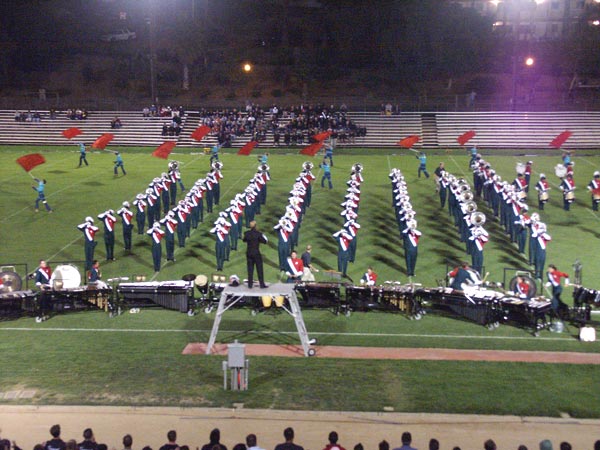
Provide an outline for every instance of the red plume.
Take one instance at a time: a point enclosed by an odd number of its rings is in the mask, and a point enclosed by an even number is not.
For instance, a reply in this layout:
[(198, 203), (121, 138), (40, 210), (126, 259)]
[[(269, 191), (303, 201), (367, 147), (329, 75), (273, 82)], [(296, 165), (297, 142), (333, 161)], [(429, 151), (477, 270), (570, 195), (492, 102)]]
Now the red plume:
[(173, 149), (176, 146), (176, 142), (172, 141), (167, 141), (169, 142), (165, 142), (159, 146), (153, 151), (152, 156), (159, 158), (165, 159), (169, 159), (168, 158)]
[(303, 148), (300, 152), (300, 154), (311, 156), (315, 156), (318, 152), (323, 146), (323, 142), (316, 142), (316, 143), (308, 145), (307, 147)]
[(572, 134), (572, 132), (567, 130), (556, 136), (550, 143), (550, 146), (556, 148), (560, 148)]
[(31, 171), (33, 168), (46, 162), (44, 156), (38, 153), (31, 154), (25, 155), (17, 159), (16, 162), (27, 172)]
[(204, 126), (199, 126), (195, 131), (191, 133), (190, 137), (195, 140), (199, 142), (210, 132), (210, 127), (203, 125)]
[(250, 141), (247, 143), (242, 147), (240, 149), (237, 154), (239, 155), (243, 155), (248, 156), (252, 151), (258, 144), (258, 142), (256, 141)]
[(473, 129), (469, 131), (464, 133), (460, 136), (457, 138), (457, 142), (461, 145), (464, 145), (471, 139), (476, 135), (476, 133)]
[(100, 149), (105, 149), (105, 148), (108, 144), (114, 137), (114, 135), (110, 133), (105, 133), (97, 139), (96, 140), (92, 145), (93, 148)]
[(73, 127), (62, 131), (62, 135), (67, 139), (71, 139), (84, 133), (80, 129), (79, 128)]
[(413, 145), (420, 141), (420, 137), (416, 135), (412, 135), (403, 139), (396, 144), (399, 145), (399, 146), (410, 149)]

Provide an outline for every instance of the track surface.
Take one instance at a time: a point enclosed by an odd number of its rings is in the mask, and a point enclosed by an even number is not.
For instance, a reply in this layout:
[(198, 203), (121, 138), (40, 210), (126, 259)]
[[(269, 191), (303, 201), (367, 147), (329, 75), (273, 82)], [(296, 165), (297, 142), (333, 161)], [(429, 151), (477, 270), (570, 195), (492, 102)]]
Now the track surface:
[[(325, 346), (314, 346), (316, 353), (315, 357), (365, 359), (431, 360), (482, 361), (543, 363), (586, 364), (600, 364), (600, 354), (594, 353), (562, 352), (486, 350), (473, 350), (426, 348), (399, 348), (365, 347)], [(245, 344), (246, 355), (255, 356), (304, 357), (302, 346), (288, 345)], [(183, 349), (183, 354), (206, 354), (206, 343), (190, 343)], [(227, 355), (227, 344), (215, 344), (212, 354)]]

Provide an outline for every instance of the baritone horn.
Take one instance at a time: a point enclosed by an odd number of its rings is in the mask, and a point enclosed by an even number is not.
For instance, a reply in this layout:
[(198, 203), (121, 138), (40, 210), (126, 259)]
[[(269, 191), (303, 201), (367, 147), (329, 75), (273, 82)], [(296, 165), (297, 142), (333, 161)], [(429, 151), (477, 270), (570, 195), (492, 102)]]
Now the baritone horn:
[(471, 223), (477, 226), (482, 226), (486, 221), (486, 217), (484, 213), (477, 211), (472, 213), (470, 217), (471, 221)]

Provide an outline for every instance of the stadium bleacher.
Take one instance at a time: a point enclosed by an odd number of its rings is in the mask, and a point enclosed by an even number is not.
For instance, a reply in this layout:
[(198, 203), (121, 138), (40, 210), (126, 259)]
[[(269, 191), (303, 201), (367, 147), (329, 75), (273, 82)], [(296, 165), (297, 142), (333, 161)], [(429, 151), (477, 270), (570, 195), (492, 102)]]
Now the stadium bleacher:
[[(566, 149), (577, 149), (596, 148), (600, 139), (600, 112), (450, 112), (406, 113), (390, 116), (383, 116), (378, 113), (360, 112), (349, 112), (347, 116), (358, 125), (367, 129), (366, 135), (343, 143), (338, 141), (337, 147), (394, 147), (400, 139), (410, 135), (420, 135), (422, 140), (414, 148), (433, 149), (459, 148), (456, 138), (468, 130), (474, 130), (477, 134), (469, 144), (487, 148), (548, 148), (551, 140), (566, 129), (574, 134), (562, 147)], [(50, 120), (48, 111), (41, 111), (42, 118), (40, 122), (18, 122), (14, 120), (15, 111), (1, 110), (0, 115), (0, 145), (63, 145), (69, 142), (60, 132), (71, 127), (79, 127), (84, 133), (73, 141), (91, 144), (103, 133), (112, 133), (115, 137), (111, 144), (115, 146), (156, 146), (166, 141), (176, 141), (179, 147), (209, 147), (217, 143), (217, 136), (209, 134), (199, 144), (189, 136), (201, 123), (198, 111), (187, 111), (182, 120), (182, 131), (180, 136), (161, 136), (163, 123), (170, 119), (163, 117), (144, 118), (139, 111), (91, 111), (86, 120), (71, 120), (63, 113)], [(252, 138), (248, 134), (238, 138), (232, 143), (232, 147), (241, 147)], [(118, 115), (124, 126), (119, 129), (111, 129), (109, 122)], [(269, 130), (265, 141), (261, 143), (261, 147), (273, 147), (273, 132)], [(285, 119), (280, 119), (280, 125), (286, 123)]]

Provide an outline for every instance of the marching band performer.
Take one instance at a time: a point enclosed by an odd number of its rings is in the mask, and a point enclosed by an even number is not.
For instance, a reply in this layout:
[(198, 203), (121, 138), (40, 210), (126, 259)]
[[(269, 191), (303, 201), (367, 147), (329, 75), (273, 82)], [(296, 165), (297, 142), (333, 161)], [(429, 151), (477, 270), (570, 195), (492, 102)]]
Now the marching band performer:
[(574, 202), (575, 198), (574, 192), (576, 188), (574, 180), (572, 174), (567, 173), (566, 177), (562, 179), (561, 183), (558, 188), (563, 192), (563, 208), (566, 212), (570, 210), (570, 204)]
[(228, 222), (221, 216), (217, 220), (214, 227), (210, 231), (210, 233), (215, 234), (216, 238), (215, 245), (215, 253), (217, 266), (216, 271), (222, 271), (224, 263), (227, 258), (227, 250), (229, 229), (227, 226)]
[(85, 218), (85, 222), (76, 227), (83, 232), (85, 241), (84, 245), (85, 261), (85, 270), (88, 271), (90, 270), (93, 264), (94, 258), (94, 250), (97, 244), (95, 240), (95, 235), (99, 228), (94, 225), (94, 221), (92, 217), (89, 216)]
[(211, 149), (211, 155), (209, 163), (212, 167), (213, 162), (218, 161), (219, 161), (219, 151), (221, 147), (221, 144), (215, 144)]
[(291, 222), (288, 218), (284, 216), (279, 220), (278, 224), (273, 227), (278, 230), (278, 247), (279, 267), (281, 271), (285, 271), (286, 259), (289, 254), (291, 249), (290, 240), (290, 236), (293, 230), (293, 226)]
[(35, 281), (36, 286), (41, 290), (51, 289), (50, 281), (52, 276), (52, 270), (45, 260), (39, 260), (39, 266), (33, 274)]
[(161, 242), (164, 236), (165, 236), (165, 232), (161, 228), (160, 222), (156, 221), (153, 225), (152, 228), (148, 229), (146, 233), (151, 236), (152, 240), (152, 254), (154, 270), (156, 272), (160, 272), (161, 263), (162, 247)]
[(104, 227), (104, 238), (106, 253), (106, 260), (115, 260), (114, 255), (114, 244), (115, 240), (114, 231), (114, 227), (117, 220), (114, 214), (114, 210), (110, 209), (102, 213), (97, 216), (103, 223)]
[(419, 240), (422, 234), (417, 228), (417, 221), (413, 219), (407, 221), (406, 227), (402, 232), (403, 236), (405, 258), (407, 275), (409, 277), (415, 276), (415, 270), (418, 253), (418, 246)]
[(175, 244), (175, 234), (177, 230), (178, 222), (175, 217), (175, 213), (173, 210), (169, 210), (163, 219), (160, 220), (160, 224), (165, 225), (165, 245), (166, 251), (167, 261), (171, 261), (175, 262), (174, 252)]
[(515, 229), (516, 241), (518, 246), (518, 250), (520, 254), (525, 254), (525, 249), (527, 241), (528, 227), (530, 223), (530, 219), (528, 215), (527, 216), (528, 207), (525, 203), (520, 206), (520, 213), (516, 221), (514, 222), (515, 226), (514, 231)]
[(304, 265), (301, 259), (297, 255), (297, 251), (292, 251), (290, 255), (286, 261), (286, 267), (287, 283), (294, 283), (300, 281), (303, 274), (304, 269)]
[(551, 301), (553, 310), (558, 316), (562, 309), (567, 307), (562, 301), (560, 297), (563, 290), (560, 279), (565, 277), (565, 286), (569, 286), (569, 275), (558, 270), (554, 264), (550, 264), (547, 273), (547, 280), (546, 287), (552, 287), (552, 297)]
[(429, 178), (429, 174), (426, 167), (427, 158), (426, 153), (422, 152), (418, 155), (416, 155), (416, 157), (419, 161), (418, 174), (418, 178), (422, 177), (421, 176), (421, 172), (423, 172), (426, 178)]
[(482, 226), (478, 225), (471, 228), (471, 236), (468, 238), (475, 244), (471, 246), (472, 267), (478, 272), (481, 273), (483, 266), (483, 250), (485, 245), (489, 240), (488, 233)]
[(338, 243), (338, 272), (341, 272), (344, 277), (348, 276), (347, 275), (347, 270), (348, 264), (350, 257), (350, 244), (353, 238), (351, 235), (346, 232), (347, 231), (343, 229), (333, 234), (333, 237), (335, 237)]
[[(434, 176), (436, 187), (436, 193), (439, 193), (441, 180), (445, 171), (444, 164), (444, 162), (440, 162), (438, 166), (435, 170), (434, 172)], [(443, 204), (442, 207), (444, 206)]]
[(592, 211), (598, 211), (599, 209), (598, 205), (600, 204), (600, 171), (594, 171), (593, 178), (590, 182), (587, 187), (591, 194), (592, 206)]
[(131, 251), (132, 243), (132, 236), (133, 222), (132, 224), (133, 214), (130, 208), (130, 204), (127, 200), (122, 203), (122, 208), (117, 211), (117, 213), (121, 218), (123, 230), (123, 238), (126, 251)]
[(512, 184), (515, 188), (515, 191), (519, 197), (519, 198), (523, 199), (527, 197), (526, 196), (528, 185), (525, 178), (524, 172), (522, 173), (518, 173), (516, 178), (515, 179)]
[(362, 285), (371, 286), (375, 286), (377, 283), (377, 279), (378, 277), (371, 266), (369, 266), (366, 271), (363, 275), (360, 280), (360, 284)]
[(184, 200), (180, 200), (175, 208), (177, 221), (177, 230), (178, 244), (180, 248), (185, 247), (185, 243), (187, 234), (187, 224), (186, 222), (188, 217), (189, 211), (186, 204)]
[(537, 248), (537, 235), (534, 237), (537, 231), (537, 225), (540, 220), (540, 215), (536, 212), (531, 214), (530, 220), (528, 225), (530, 229), (529, 238), (529, 243), (528, 264), (533, 267), (535, 260), (535, 255)]
[(88, 276), (88, 286), (91, 285), (99, 289), (108, 289), (108, 285), (103, 281), (101, 279), (101, 273), (99, 263), (97, 260), (93, 260), (93, 264)]
[(533, 228), (532, 237), (537, 241), (537, 245), (535, 251), (534, 265), (535, 267), (535, 275), (536, 279), (542, 279), (546, 257), (546, 252), (547, 242), (551, 241), (551, 236), (547, 232), (547, 228), (545, 223), (541, 222), (537, 222)]
[(221, 170), (224, 164), (219, 161), (217, 161), (212, 165), (212, 169), (206, 177), (210, 176), (213, 182), (213, 201), (214, 205), (219, 205), (220, 199), (220, 181), (223, 177)]
[(44, 205), (46, 209), (49, 213), (52, 213), (52, 210), (47, 201), (45, 197), (45, 186), (47, 181), (44, 179), (33, 178), (39, 184), (36, 186), (32, 186), (32, 189), (37, 192), (38, 196), (35, 202), (35, 212), (39, 212), (39, 202), (41, 201)]
[(160, 212), (159, 207), (160, 209), (159, 201), (158, 197), (154, 194), (153, 183), (150, 183), (150, 187), (146, 189), (145, 199), (147, 206), (146, 210), (148, 218), (148, 223), (152, 224), (157, 221), (160, 216)]
[(518, 275), (515, 286), (514, 295), (518, 296), (521, 299), (529, 299), (530, 297), (529, 293), (530, 291), (530, 287), (529, 283), (526, 282), (523, 277), (519, 276)]
[(540, 210), (544, 210), (544, 205), (548, 202), (549, 198), (549, 191), (551, 188), (546, 178), (545, 174), (541, 173), (539, 177), (541, 179), (536, 183), (535, 188), (538, 193), (538, 207)]
[(87, 160), (86, 157), (86, 149), (85, 144), (81, 143), (79, 143), (79, 153), (80, 151), (79, 163), (78, 167), (81, 167), (83, 162), (87, 166), (89, 165)]
[(240, 236), (240, 232), (239, 223), (241, 220), (242, 211), (237, 205), (235, 200), (230, 200), (230, 206), (224, 210), (228, 213), (228, 218), (232, 225), (230, 229), (230, 242), (231, 250), (237, 251), (237, 243)]
[(140, 236), (144, 233), (147, 204), (145, 199), (145, 195), (140, 193), (136, 195), (136, 199), (133, 202), (133, 204), (136, 208), (136, 213), (137, 231)]
[(171, 179), (167, 173), (163, 172), (161, 175), (160, 179), (162, 186), (161, 198), (163, 206), (163, 210), (164, 214), (167, 214), (170, 208), (170, 187), (172, 183)]
[(528, 193), (530, 184), (532, 169), (533, 161), (527, 161), (524, 172), (526, 184), (525, 192)]
[(463, 291), (466, 286), (470, 285), (475, 284), (471, 275), (471, 271), (474, 270), (469, 267), (467, 262), (462, 262), (460, 266), (456, 267), (450, 272), (447, 275), (451, 281), (449, 287), (454, 290)]

